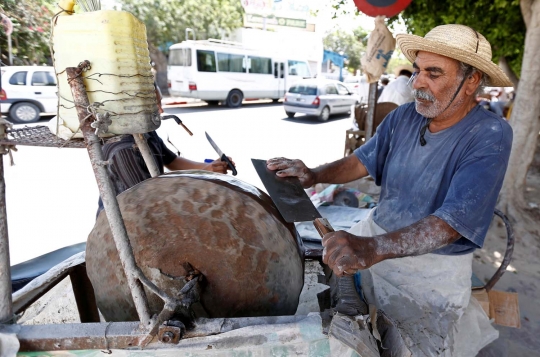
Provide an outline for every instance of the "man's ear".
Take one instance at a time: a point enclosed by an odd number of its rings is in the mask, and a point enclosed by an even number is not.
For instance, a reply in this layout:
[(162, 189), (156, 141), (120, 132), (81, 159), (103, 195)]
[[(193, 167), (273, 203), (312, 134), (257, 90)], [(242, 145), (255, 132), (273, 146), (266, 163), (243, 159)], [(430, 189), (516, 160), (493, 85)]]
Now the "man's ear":
[(471, 95), (475, 92), (479, 85), (483, 75), (480, 71), (475, 71), (474, 73), (468, 76), (465, 82), (465, 92), (467, 95)]

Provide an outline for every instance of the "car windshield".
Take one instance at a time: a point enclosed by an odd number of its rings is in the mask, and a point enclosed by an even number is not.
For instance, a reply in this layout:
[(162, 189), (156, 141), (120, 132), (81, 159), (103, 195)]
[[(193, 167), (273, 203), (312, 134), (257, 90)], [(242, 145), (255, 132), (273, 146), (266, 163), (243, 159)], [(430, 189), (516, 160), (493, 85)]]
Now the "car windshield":
[(297, 84), (297, 85), (292, 86), (289, 90), (290, 93), (300, 94), (307, 95), (316, 95), (317, 93), (317, 87), (314, 85)]

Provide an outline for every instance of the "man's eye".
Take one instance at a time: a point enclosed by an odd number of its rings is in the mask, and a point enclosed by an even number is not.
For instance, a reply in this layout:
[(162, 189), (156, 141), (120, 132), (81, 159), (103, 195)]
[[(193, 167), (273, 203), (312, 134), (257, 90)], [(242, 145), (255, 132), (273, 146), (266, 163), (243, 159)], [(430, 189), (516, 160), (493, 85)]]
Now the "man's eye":
[(437, 74), (430, 73), (429, 76), (430, 79), (436, 79), (440, 77), (440, 76), (441, 75)]

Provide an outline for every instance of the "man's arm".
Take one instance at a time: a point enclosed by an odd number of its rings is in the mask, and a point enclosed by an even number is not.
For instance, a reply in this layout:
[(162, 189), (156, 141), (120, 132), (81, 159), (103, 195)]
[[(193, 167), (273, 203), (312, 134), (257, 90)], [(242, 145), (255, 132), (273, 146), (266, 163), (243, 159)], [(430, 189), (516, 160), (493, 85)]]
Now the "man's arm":
[(324, 236), (322, 243), (324, 247), (323, 260), (339, 276), (346, 274), (352, 274), (359, 269), (366, 269), (379, 262), (388, 259), (426, 254), (454, 242), (459, 239), (461, 235), (443, 220), (431, 215), (409, 226), (396, 231), (373, 237), (362, 237), (353, 235), (344, 231), (329, 233)]
[[(185, 170), (196, 169), (217, 172), (226, 174), (228, 169), (229, 170), (227, 162), (222, 161), (218, 159), (210, 163), (203, 163), (190, 160), (180, 157), (176, 157), (172, 162), (165, 166), (171, 171), (180, 170)], [(234, 163), (229, 156), (230, 161)]]
[(298, 177), (304, 188), (310, 187), (317, 183), (346, 183), (364, 177), (368, 175), (368, 171), (359, 159), (353, 154), (346, 157), (328, 164), (320, 166), (314, 169), (310, 169), (300, 160), (294, 160), (283, 158), (275, 158), (267, 160), (267, 168), (270, 170), (278, 170), (276, 175), (282, 177), (290, 177), (288, 176)]

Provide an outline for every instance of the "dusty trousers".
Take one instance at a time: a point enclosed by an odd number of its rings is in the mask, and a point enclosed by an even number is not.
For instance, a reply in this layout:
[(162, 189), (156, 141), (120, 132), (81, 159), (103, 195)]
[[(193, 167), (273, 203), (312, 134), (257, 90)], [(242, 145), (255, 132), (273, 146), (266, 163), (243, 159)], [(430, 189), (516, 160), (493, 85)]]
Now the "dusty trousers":
[[(471, 357), (477, 355), (478, 351), (498, 337), (498, 331), (493, 328), (487, 316), (476, 299), (471, 297), (472, 253), (463, 255), (453, 256), (430, 254), (385, 260), (361, 272), (361, 284), (364, 297), (370, 305), (374, 305), (394, 321), (405, 344), (413, 356), (434, 356)], [(367, 237), (387, 233), (372, 220), (372, 211), (366, 219), (358, 223), (348, 231), (352, 234)]]

